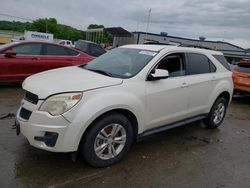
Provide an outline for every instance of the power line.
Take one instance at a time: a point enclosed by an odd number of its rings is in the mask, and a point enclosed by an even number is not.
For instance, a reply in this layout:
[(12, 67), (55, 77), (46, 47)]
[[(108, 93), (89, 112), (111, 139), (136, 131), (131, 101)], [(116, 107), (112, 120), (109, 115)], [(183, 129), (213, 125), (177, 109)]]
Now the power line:
[(26, 20), (31, 21), (35, 21), (31, 19), (30, 19), (17, 16), (7, 14), (3, 13), (0, 13), (1, 16), (11, 17), (12, 18), (16, 18), (24, 20), (28, 21)]

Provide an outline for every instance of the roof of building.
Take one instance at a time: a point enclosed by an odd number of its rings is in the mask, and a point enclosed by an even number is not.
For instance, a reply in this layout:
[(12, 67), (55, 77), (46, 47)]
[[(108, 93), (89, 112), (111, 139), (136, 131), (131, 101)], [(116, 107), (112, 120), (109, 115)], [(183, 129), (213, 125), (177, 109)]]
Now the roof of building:
[(105, 28), (105, 31), (107, 31), (113, 35), (113, 36), (122, 37), (131, 37), (132, 35), (133, 34), (121, 27), (111, 27), (109, 28)]
[[(206, 40), (202, 41), (197, 39), (193, 39), (181, 37), (172, 36), (168, 35), (164, 35), (152, 33), (140, 32), (133, 32), (133, 34), (144, 34), (158, 36), (168, 38), (170, 38), (184, 40), (193, 41), (195, 42), (208, 43), (221, 44), (228, 45), (232, 46), (236, 48), (240, 51), (245, 51), (245, 49), (236, 45), (226, 42), (222, 41), (216, 41)], [(218, 50), (220, 50), (219, 48)]]

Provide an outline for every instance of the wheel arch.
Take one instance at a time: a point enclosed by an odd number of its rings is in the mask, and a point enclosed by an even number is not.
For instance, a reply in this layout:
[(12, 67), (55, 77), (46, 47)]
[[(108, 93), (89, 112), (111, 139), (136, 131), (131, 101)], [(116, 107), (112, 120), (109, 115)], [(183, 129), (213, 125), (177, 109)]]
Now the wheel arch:
[(215, 102), (218, 98), (223, 97), (225, 100), (226, 98), (227, 103), (229, 104), (231, 97), (229, 92), (228, 91), (224, 91), (216, 98)]
[(209, 104), (207, 110), (205, 111), (210, 112), (211, 109), (216, 100), (220, 97), (224, 97), (227, 101), (227, 104), (229, 104), (231, 100), (233, 93), (233, 86), (231, 81), (229, 80), (223, 79), (218, 82), (215, 87), (214, 87), (209, 100)]
[(105, 116), (106, 116), (113, 113), (119, 113), (123, 115), (130, 120), (130, 122), (132, 125), (134, 136), (134, 140), (136, 140), (138, 135), (138, 120), (135, 114), (129, 110), (128, 109), (119, 108), (115, 109), (112, 109), (105, 112), (100, 115), (91, 122), (86, 128), (82, 134), (80, 141), (78, 144), (78, 150), (84, 140), (86, 133), (87, 135), (92, 126), (96, 122)]

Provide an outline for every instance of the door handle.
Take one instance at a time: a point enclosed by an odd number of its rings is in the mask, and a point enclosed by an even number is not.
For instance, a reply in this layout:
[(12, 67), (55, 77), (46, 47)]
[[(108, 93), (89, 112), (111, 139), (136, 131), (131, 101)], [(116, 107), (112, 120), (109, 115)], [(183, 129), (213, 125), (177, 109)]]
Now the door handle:
[(181, 86), (181, 88), (185, 88), (189, 86), (188, 85), (186, 82), (183, 82)]

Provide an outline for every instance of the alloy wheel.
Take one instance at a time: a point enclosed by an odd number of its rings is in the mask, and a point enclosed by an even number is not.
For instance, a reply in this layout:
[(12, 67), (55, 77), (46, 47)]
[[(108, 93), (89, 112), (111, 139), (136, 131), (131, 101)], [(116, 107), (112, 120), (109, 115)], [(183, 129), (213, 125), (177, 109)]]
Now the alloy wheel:
[(100, 159), (107, 160), (111, 159), (117, 156), (123, 149), (125, 145), (126, 141), (126, 131), (123, 126), (119, 124), (114, 123), (109, 125), (108, 125), (101, 130), (97, 135), (95, 139), (94, 148), (95, 153)]

